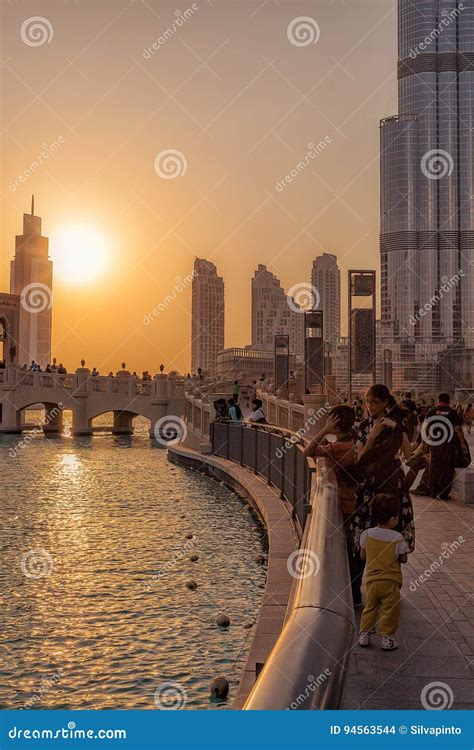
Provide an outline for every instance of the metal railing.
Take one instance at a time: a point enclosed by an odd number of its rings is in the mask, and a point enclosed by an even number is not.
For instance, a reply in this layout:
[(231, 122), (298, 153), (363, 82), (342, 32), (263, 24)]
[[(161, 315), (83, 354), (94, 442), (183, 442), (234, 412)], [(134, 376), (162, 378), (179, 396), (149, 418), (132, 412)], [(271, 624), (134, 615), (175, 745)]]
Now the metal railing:
[(269, 425), (238, 425), (214, 422), (211, 426), (212, 453), (234, 461), (252, 469), (280, 489), (281, 496), (291, 504), (294, 518), (303, 533), (300, 549), (292, 565), (297, 583), (284, 627), (261, 672), (244, 706), (245, 710), (283, 710), (338, 709), (342, 699), (345, 672), (354, 636), (355, 624), (345, 532), (338, 497), (337, 479), (330, 459), (306, 459), (301, 444), (290, 442), (291, 438), (301, 440), (299, 436)]
[(284, 710), (336, 709), (341, 705), (346, 667), (353, 641), (355, 626), (346, 543), (339, 504), (336, 478), (330, 460), (318, 459), (315, 485), (312, 495), (312, 505), (300, 550), (299, 568), (301, 572), (290, 611), (283, 629), (263, 669), (244, 706), (245, 710)]
[(315, 470), (315, 463), (304, 456), (301, 437), (295, 433), (271, 425), (225, 422), (211, 422), (211, 441), (213, 454), (236, 462), (251, 469), (277, 488), (280, 492), (280, 497), (290, 504), (296, 528), (301, 539), (310, 506), (312, 476)]

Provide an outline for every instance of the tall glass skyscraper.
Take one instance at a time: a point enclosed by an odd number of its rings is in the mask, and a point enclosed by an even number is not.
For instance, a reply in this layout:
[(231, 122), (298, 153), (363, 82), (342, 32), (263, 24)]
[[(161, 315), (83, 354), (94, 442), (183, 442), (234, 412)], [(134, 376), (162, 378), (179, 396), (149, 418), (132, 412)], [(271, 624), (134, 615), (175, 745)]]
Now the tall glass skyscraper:
[(399, 46), (398, 75), (399, 115), (381, 122), (381, 261), (382, 337), (390, 340), (401, 363), (413, 364), (412, 380), (417, 380), (416, 363), (425, 362), (425, 371), (431, 375), (430, 385), (439, 383), (439, 373), (434, 364), (444, 352), (466, 352), (474, 347), (474, 18), (474, 2), (470, 0), (398, 0)]

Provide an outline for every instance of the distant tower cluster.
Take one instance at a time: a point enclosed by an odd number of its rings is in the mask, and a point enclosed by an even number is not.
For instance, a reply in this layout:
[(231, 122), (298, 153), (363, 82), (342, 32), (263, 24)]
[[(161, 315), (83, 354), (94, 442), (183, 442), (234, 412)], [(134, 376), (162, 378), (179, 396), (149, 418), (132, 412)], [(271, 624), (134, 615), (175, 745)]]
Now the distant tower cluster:
[(259, 265), (252, 280), (252, 348), (262, 351), (274, 351), (274, 335), (289, 335), (290, 352), (295, 355), (302, 355), (304, 347), (304, 317), (297, 309), (296, 303), (289, 304), (288, 298), (278, 278), (262, 264)]
[(52, 298), (52, 263), (48, 256), (49, 240), (41, 234), (42, 219), (34, 215), (34, 196), (32, 200), (31, 213), (23, 215), (23, 234), (16, 237), (14, 258), (11, 262), (10, 289), (11, 294), (20, 296), (20, 312), (18, 354), (19, 364), (27, 364), (34, 360), (44, 368), (51, 360)]
[(312, 275), (311, 280), (312, 286), (316, 289), (319, 296), (319, 302), (318, 309), (323, 310), (323, 335), (324, 341), (330, 344), (333, 351), (335, 351), (339, 343), (341, 333), (340, 328), (341, 278), (336, 256), (328, 253), (324, 253), (313, 260)]
[(224, 349), (224, 280), (218, 275), (216, 267), (212, 262), (202, 259), (196, 258), (194, 265), (194, 275), (192, 287), (192, 371), (196, 372), (200, 367), (207, 376), (214, 376), (216, 371), (217, 354)]

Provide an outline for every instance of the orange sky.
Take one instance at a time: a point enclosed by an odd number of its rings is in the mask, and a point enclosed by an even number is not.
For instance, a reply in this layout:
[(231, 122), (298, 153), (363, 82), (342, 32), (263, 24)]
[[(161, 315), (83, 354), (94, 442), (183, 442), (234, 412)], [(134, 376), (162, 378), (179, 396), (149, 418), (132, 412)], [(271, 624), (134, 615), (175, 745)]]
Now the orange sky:
[[(110, 255), (108, 273), (96, 282), (80, 285), (54, 279), (53, 353), (73, 369), (82, 357), (103, 371), (116, 370), (124, 359), (131, 369), (156, 371), (162, 360), (168, 369), (187, 370), (190, 360), (191, 295), (189, 286), (147, 326), (142, 321), (176, 287), (176, 278), (190, 274), (195, 254), (213, 260), (226, 283), (226, 346), (242, 346), (250, 341), (250, 280), (259, 261), (279, 276), (285, 288), (309, 280), (312, 258), (324, 251), (335, 253), (341, 261), (344, 300), (348, 267), (378, 268), (379, 170), (379, 118), (396, 113), (396, 0), (330, 0), (199, 0), (188, 17), (151, 55), (143, 52), (173, 26), (178, 6), (182, 13), (194, 5), (186, 0), (178, 5), (160, 0), (81, 0), (32, 2), (2, 1), (1, 101), (2, 105), (0, 288), (8, 290), (10, 257), (33, 191), (46, 235), (71, 222), (97, 227), (107, 239)], [(155, 156), (166, 148), (181, 151), (188, 165), (185, 174), (170, 181), (155, 172)], [(287, 38), (289, 22), (302, 15), (315, 19), (321, 33), (316, 43), (298, 47)], [(34, 47), (22, 40), (21, 27), (28, 18), (41, 14), (53, 32), (49, 42)], [(275, 188), (308, 153), (308, 145), (326, 139), (326, 146), (284, 190)], [(45, 163), (21, 183), (19, 179), (48, 144), (59, 143)]]

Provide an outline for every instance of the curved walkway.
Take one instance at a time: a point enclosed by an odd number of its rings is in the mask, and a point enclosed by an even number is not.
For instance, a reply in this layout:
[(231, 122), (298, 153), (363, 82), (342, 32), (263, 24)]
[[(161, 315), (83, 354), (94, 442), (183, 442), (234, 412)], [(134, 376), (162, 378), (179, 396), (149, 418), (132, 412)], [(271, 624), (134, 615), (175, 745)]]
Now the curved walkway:
[(204, 470), (246, 496), (266, 527), (269, 547), (267, 577), (264, 596), (253, 636), (253, 641), (241, 680), (238, 693), (233, 704), (233, 708), (241, 709), (255, 682), (257, 670), (267, 659), (282, 629), (294, 579), (290, 575), (287, 565), (289, 555), (299, 547), (294, 530), (289, 507), (272, 487), (249, 469), (227, 460), (213, 455), (204, 455), (181, 445), (168, 448), (168, 454), (171, 461), (190, 468)]
[[(399, 647), (395, 652), (381, 652), (378, 638), (373, 638), (370, 648), (353, 647), (349, 665), (343, 709), (419, 709), (426, 708), (421, 699), (422, 690), (426, 688), (426, 701), (434, 703), (443, 695), (453, 709), (474, 708), (474, 624), (472, 531), (474, 508), (455, 501), (443, 501), (413, 496), (416, 531), (416, 551), (408, 556), (408, 563), (403, 566), (404, 578), (400, 627), (397, 636)], [(438, 688), (425, 687), (435, 682), (444, 684)]]

